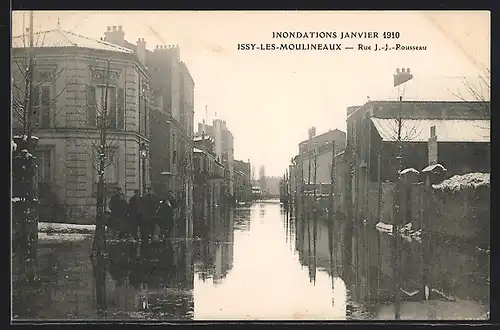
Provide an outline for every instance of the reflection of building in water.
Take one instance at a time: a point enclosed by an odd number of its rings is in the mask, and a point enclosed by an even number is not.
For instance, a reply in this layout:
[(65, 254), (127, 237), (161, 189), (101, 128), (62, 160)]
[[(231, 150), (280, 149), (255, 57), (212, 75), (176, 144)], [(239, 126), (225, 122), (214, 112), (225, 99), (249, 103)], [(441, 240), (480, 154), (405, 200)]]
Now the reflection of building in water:
[[(309, 272), (312, 282), (317, 271), (326, 271), (343, 279), (349, 289), (349, 303), (347, 308), (351, 309), (380, 303), (390, 302), (393, 298), (395, 280), (392, 262), (392, 244), (393, 236), (379, 232), (372, 228), (365, 226), (349, 229), (347, 223), (335, 219), (330, 228), (327, 221), (317, 220), (316, 235), (314, 221), (305, 221), (298, 218), (295, 225), (296, 230), (295, 247), (298, 252), (301, 264), (309, 268)], [(473, 305), (473, 309), (484, 310), (478, 306), (489, 306), (489, 282), (488, 272), (489, 262), (488, 255), (464, 244), (451, 245), (434, 238), (424, 250), (425, 242), (403, 240), (401, 264), (396, 270), (401, 272), (402, 319), (405, 313), (403, 306), (411, 301), (420, 301), (425, 300), (423, 260), (427, 260), (428, 271), (426, 276), (429, 290), (429, 303), (438, 300), (457, 299)], [(387, 310), (375, 305), (373, 313), (383, 315), (387, 314)], [(424, 318), (433, 318), (422, 311), (414, 312)], [(456, 306), (451, 309), (461, 308)]]
[[(40, 241), (38, 248), (38, 265), (37, 274), (42, 284), (35, 287), (13, 283), (13, 314), (15, 319), (55, 319), (96, 318), (96, 310), (92, 269), (88, 255), (92, 242), (90, 240), (70, 243), (51, 243)], [(13, 274), (14, 279), (18, 274)]]
[(249, 231), (250, 229), (250, 225), (251, 221), (250, 220), (251, 212), (250, 208), (239, 208), (234, 210), (234, 220), (233, 222), (234, 230), (239, 231)]
[(329, 228), (325, 220), (321, 219), (306, 221), (302, 219), (296, 219), (294, 225), (296, 229), (295, 244), (295, 248), (299, 253), (299, 257), (301, 264), (310, 268), (310, 272), (311, 280), (313, 280), (315, 275), (315, 269), (326, 271), (334, 276), (339, 276), (346, 280), (348, 274), (349, 264), (349, 251), (345, 248), (349, 246), (346, 241), (346, 233), (347, 227), (345, 222), (334, 220), (331, 228)]
[(204, 281), (211, 278), (215, 284), (220, 283), (227, 275), (232, 268), (233, 264), (234, 238), (234, 216), (232, 210), (226, 210), (215, 216), (207, 229), (200, 237), (195, 248), (197, 259), (195, 263), (195, 267), (199, 277)]
[(112, 246), (109, 250), (111, 264), (125, 272), (128, 276), (124, 279), (117, 277), (118, 273), (110, 268), (111, 279), (107, 285), (107, 290), (110, 295), (109, 300), (113, 303), (109, 304), (116, 315), (125, 318), (133, 316), (137, 313), (147, 318), (174, 319), (191, 319), (193, 314), (194, 302), (192, 290), (194, 284), (192, 251), (192, 242), (183, 240), (178, 240), (171, 242), (153, 242), (142, 250), (141, 258), (133, 258), (134, 254), (122, 253), (126, 251), (137, 251), (137, 249), (116, 245)]

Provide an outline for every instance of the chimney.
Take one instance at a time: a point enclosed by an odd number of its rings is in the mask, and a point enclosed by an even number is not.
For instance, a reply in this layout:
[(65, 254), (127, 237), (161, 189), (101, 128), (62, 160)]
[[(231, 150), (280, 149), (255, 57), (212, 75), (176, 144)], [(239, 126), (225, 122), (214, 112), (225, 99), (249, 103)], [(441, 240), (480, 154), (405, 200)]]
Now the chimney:
[(139, 61), (141, 63), (144, 65), (146, 65), (146, 41), (143, 39), (145, 38), (139, 38), (137, 41), (137, 45), (136, 54)]
[(125, 34), (123, 30), (122, 26), (119, 26), (117, 30), (117, 26), (107, 26), (107, 31), (103, 34), (105, 35), (104, 40), (107, 42), (120, 46), (124, 47), (125, 43), (125, 37), (124, 39)]
[(408, 67), (405, 71), (405, 68), (402, 68), (401, 71), (398, 67), (396, 70), (396, 72), (394, 75), (394, 87), (395, 87), (404, 83), (412, 79), (413, 77), (414, 76), (410, 73), (410, 69)]

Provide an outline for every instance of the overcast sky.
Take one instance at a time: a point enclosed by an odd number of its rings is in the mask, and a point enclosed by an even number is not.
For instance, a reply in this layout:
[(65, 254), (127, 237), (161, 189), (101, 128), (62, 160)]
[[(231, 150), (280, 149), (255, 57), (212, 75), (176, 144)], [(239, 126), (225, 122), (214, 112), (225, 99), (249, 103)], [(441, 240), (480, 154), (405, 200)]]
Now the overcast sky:
[[(122, 25), (128, 41), (135, 43), (138, 38), (145, 38), (148, 50), (162, 44), (178, 44), (181, 48), (181, 58), (187, 65), (195, 81), (195, 122), (200, 121), (206, 117), (204, 105), (208, 105), (208, 122), (216, 116), (226, 121), (235, 138), (235, 158), (245, 160), (250, 159), (256, 169), (265, 164), (267, 175), (282, 175), (291, 158), (298, 152), (298, 143), (306, 138), (309, 126), (316, 126), (318, 134), (333, 128), (345, 130), (346, 107), (363, 104), (375, 94), (379, 98), (391, 94), (394, 72), (397, 67), (409, 67), (419, 80), (479, 75), (490, 67), (490, 16), (489, 12), (328, 12), (180, 12), (51, 12), (35, 12), (35, 31), (55, 29), (59, 20), (62, 29), (97, 39), (104, 36), (107, 25)], [(369, 39), (348, 41), (331, 39), (272, 40), (272, 31), (326, 31), (349, 32), (377, 31), (380, 35), (385, 31), (396, 31), (400, 33), (399, 43), (410, 45), (427, 45), (427, 51), (385, 52), (344, 50), (340, 51), (303, 51), (289, 52), (237, 51), (237, 43), (309, 42), (378, 45), (387, 43), (382, 40)], [(16, 11), (13, 15), (13, 35), (20, 35), (23, 28), (23, 14)], [(425, 84), (420, 84), (419, 97), (425, 97)], [(450, 99), (449, 90), (443, 90), (443, 99)], [(24, 20), (27, 27), (29, 17), (25, 14)]]

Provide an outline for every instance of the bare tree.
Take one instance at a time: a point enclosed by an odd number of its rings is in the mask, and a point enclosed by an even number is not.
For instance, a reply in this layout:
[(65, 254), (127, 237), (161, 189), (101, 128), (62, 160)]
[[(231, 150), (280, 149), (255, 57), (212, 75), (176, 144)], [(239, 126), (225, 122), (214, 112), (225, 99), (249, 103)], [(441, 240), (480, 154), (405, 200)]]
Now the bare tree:
[[(27, 133), (33, 133), (42, 128), (56, 127), (59, 126), (57, 122), (58, 114), (60, 110), (54, 107), (58, 100), (65, 92), (67, 87), (71, 82), (71, 78), (65, 78), (61, 89), (57, 89), (57, 84), (63, 76), (63, 74), (68, 67), (65, 63), (61, 68), (61, 62), (56, 63), (50, 59), (46, 59), (33, 53), (32, 56), (32, 76), (29, 71), (30, 61), (29, 50), (30, 52), (30, 45), (26, 43), (27, 35), (16, 37), (22, 40), (21, 48), (15, 49), (12, 61), (12, 102), (13, 130), (15, 134), (30, 135)], [(44, 46), (44, 40), (45, 32), (35, 33), (33, 49), (39, 48)], [(28, 121), (29, 100), (32, 102), (32, 120)]]
[[(77, 125), (81, 130), (80, 136), (77, 139), (77, 143), (84, 147), (84, 152), (90, 162), (92, 170), (85, 175), (88, 180), (92, 180), (93, 188), (92, 187), (93, 194), (97, 194), (98, 187), (97, 186), (100, 175), (103, 175), (107, 186), (113, 178), (113, 176), (117, 176), (117, 166), (119, 165), (118, 154), (118, 137), (114, 134), (108, 134), (117, 129), (126, 128), (125, 113), (125, 104), (118, 105), (122, 100), (118, 97), (118, 93), (125, 93), (122, 88), (119, 92), (116, 87), (110, 86), (110, 76), (115, 72), (107, 69), (106, 61), (104, 60), (97, 63), (88, 73), (91, 75), (96, 72), (101, 75), (105, 83), (105, 86), (99, 85), (98, 86), (90, 85), (86, 86), (85, 104), (80, 103), (82, 98), (77, 96), (83, 92), (80, 90), (71, 91), (73, 95), (74, 121), (68, 125)], [(101, 135), (103, 130), (107, 132), (104, 140)], [(122, 112), (119, 117), (116, 112)]]
[(491, 71), (489, 68), (485, 68), (483, 74), (476, 77), (460, 77), (461, 81), (465, 90), (450, 91), (455, 97), (464, 102), (476, 101), (473, 109), (471, 104), (471, 110), (476, 110), (482, 117), (486, 118), (486, 123), (485, 127), (480, 127), (484, 129), (490, 129), (491, 112), (490, 103), (491, 79)]

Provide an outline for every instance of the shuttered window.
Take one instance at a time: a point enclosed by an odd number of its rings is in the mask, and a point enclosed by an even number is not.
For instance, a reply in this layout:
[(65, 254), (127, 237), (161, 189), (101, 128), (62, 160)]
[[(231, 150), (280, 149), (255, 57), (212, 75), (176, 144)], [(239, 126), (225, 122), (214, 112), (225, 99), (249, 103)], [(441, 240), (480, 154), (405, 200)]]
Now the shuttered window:
[(118, 89), (117, 102), (117, 129), (126, 129), (125, 124), (125, 98), (124, 91), (123, 87)]
[(96, 127), (97, 125), (97, 112), (96, 93), (95, 86), (91, 85), (87, 85), (87, 123), (88, 127)]
[(40, 115), (41, 127), (44, 128), (49, 128), (50, 126), (50, 122), (51, 98), (51, 87), (49, 86), (42, 86), (41, 89), (41, 100)]
[(34, 87), (34, 92), (32, 104), (32, 108), (33, 110), (31, 118), (32, 118), (32, 122), (37, 128), (40, 122), (40, 87), (36, 87), (35, 89)]

